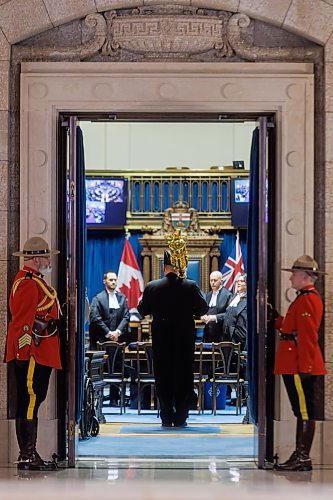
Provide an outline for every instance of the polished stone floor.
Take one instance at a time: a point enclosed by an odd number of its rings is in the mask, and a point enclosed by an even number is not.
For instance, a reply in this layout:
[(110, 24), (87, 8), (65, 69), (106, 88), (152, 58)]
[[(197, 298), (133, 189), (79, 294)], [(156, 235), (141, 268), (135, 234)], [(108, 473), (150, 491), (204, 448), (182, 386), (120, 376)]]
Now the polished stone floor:
[(57, 472), (47, 473), (34, 472), (18, 474), (15, 466), (4, 467), (0, 468), (0, 498), (5, 500), (10, 499), (67, 499), (106, 499), (175, 500), (230, 499), (244, 498), (257, 499), (280, 499), (306, 500), (317, 496), (325, 500), (332, 497), (333, 489), (333, 467), (316, 468), (311, 472), (281, 473), (270, 470), (258, 470), (255, 462), (237, 457), (216, 458), (211, 457), (197, 460), (185, 459), (148, 459), (117, 459), (103, 458), (91, 460), (87, 459), (79, 460), (75, 468), (60, 468)]

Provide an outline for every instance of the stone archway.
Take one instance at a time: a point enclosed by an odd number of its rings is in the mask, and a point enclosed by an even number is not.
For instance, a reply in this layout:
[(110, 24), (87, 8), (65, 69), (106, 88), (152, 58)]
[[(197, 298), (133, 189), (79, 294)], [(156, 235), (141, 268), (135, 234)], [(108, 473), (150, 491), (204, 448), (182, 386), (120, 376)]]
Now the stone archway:
[[(316, 205), (316, 219), (322, 221), (322, 233), (314, 245), (321, 257), (321, 262), (329, 273), (326, 283), (326, 324), (325, 329), (326, 355), (329, 372), (325, 389), (326, 401), (326, 418), (333, 418), (333, 408), (328, 402), (332, 401), (333, 387), (332, 381), (333, 365), (331, 361), (333, 333), (329, 326), (332, 322), (333, 314), (333, 298), (330, 291), (333, 280), (333, 223), (331, 197), (333, 154), (332, 144), (333, 128), (333, 101), (332, 97), (333, 79), (332, 21), (333, 17), (333, 6), (321, 0), (315, 4), (298, 0), (276, 2), (257, 0), (185, 0), (181, 3), (192, 7), (207, 8), (245, 14), (298, 34), (325, 46), (325, 83), (321, 89), (325, 95), (325, 128), (323, 134), (327, 139), (325, 150), (317, 162), (315, 172), (316, 179), (320, 176), (318, 201)], [(147, 5), (176, 4), (180, 3), (173, 0), (164, 1), (160, 0), (83, 0), (75, 3), (62, 0), (55, 3), (48, 0), (29, 0), (23, 3), (18, 0), (10, 0), (0, 6), (0, 174), (3, 180), (0, 206), (0, 216), (2, 231), (0, 242), (0, 267), (3, 277), (10, 275), (12, 265), (7, 249), (12, 250), (13, 231), (9, 222), (17, 211), (18, 194), (14, 189), (18, 182), (18, 151), (13, 149), (9, 142), (9, 114), (18, 113), (9, 98), (11, 45), (36, 34), (89, 14), (118, 8), (130, 8)], [(0, 284), (1, 298), (1, 322), (4, 331), (6, 327), (7, 295), (7, 286), (5, 278)], [(0, 395), (0, 417), (6, 421), (6, 393)], [(0, 374), (2, 380), (6, 380), (6, 366), (0, 365)], [(4, 426), (0, 427), (6, 442), (7, 430)], [(3, 341), (0, 348), (2, 354), (4, 347)], [(12, 184), (13, 175), (17, 183)]]

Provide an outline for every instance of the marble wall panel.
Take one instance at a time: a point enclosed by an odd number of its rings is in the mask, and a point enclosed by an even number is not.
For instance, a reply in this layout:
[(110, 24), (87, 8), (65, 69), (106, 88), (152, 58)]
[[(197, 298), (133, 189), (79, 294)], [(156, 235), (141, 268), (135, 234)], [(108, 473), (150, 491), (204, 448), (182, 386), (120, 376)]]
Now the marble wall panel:
[[(325, 115), (325, 158), (326, 162), (333, 162), (333, 112), (326, 112)], [(326, 192), (327, 194), (327, 189)]]
[(77, 18), (83, 17), (91, 13), (96, 12), (96, 6), (94, 0), (75, 0), (75, 2), (71, 2), (67, 0), (43, 0), (52, 23), (55, 26), (65, 23)]
[[(331, 212), (333, 217), (333, 191), (332, 189), (328, 189), (325, 195), (325, 211), (327, 212)], [(326, 168), (325, 173), (325, 185), (329, 186), (333, 186), (333, 168)], [(333, 165), (333, 164), (330, 163), (329, 165)]]
[(190, 2), (191, 6), (194, 6), (204, 8), (209, 8), (219, 10), (225, 10), (231, 12), (237, 12), (239, 6), (240, 0), (191, 0)]
[(8, 120), (9, 114), (8, 116), (8, 111), (1, 111), (0, 109), (0, 161), (7, 161), (8, 159)]
[(9, 97), (8, 93), (9, 83), (9, 61), (0, 61), (0, 110), (8, 110), (9, 108)]
[(332, 62), (333, 62), (333, 34), (332, 34), (325, 45), (324, 54), (325, 52), (325, 63)]
[(10, 58), (10, 45), (7, 40), (4, 34), (0, 28), (0, 60), (9, 60)]
[[(8, 214), (7, 210), (0, 210), (0, 229), (1, 227), (0, 234), (0, 259), (7, 259), (7, 220)], [(1, 274), (1, 281), (2, 281), (4, 277), (7, 274)]]
[(326, 62), (325, 67), (325, 111), (328, 112), (333, 112), (333, 61), (332, 63), (328, 62)]
[(52, 24), (51, 22), (43, 0), (11, 0), (0, 6), (0, 27), (3, 31), (7, 39), (11, 44), (16, 43), (44, 30), (52, 28)]
[(329, 362), (326, 362), (327, 375), (325, 377), (325, 418), (328, 420), (333, 420), (333, 407), (332, 403), (333, 399), (333, 363)]
[(8, 186), (8, 162), (0, 160), (0, 211), (5, 210), (7, 210)]
[(317, 42), (323, 45), (326, 43), (333, 31), (333, 7), (322, 0), (316, 0), (315, 2), (312, 0), (292, 0), (292, 2), (283, 23), (283, 27), (288, 30), (301, 34), (308, 38)]
[(281, 0), (274, 2), (270, 0), (240, 0), (238, 9), (239, 11), (257, 19), (263, 20), (275, 25), (281, 26), (287, 13), (290, 4), (290, 0)]
[[(125, 8), (139, 6), (144, 4), (144, 0), (95, 0), (96, 6), (98, 11), (101, 12), (113, 9)], [(161, 0), (159, 3), (163, 3)]]
[[(6, 316), (7, 314), (7, 282), (5, 278), (7, 269), (7, 264), (6, 260), (1, 258), (0, 261), (0, 275), (3, 279), (0, 279), (0, 309), (2, 312), (6, 311)], [(0, 344), (2, 339), (3, 335), (0, 335)], [(1, 211), (0, 214), (2, 213)], [(2, 357), (1, 360), (2, 362)]]

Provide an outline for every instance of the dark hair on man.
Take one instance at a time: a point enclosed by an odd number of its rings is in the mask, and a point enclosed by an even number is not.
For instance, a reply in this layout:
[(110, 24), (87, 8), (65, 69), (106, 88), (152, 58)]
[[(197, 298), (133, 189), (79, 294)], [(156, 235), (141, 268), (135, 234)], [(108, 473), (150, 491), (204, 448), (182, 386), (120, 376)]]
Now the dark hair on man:
[(107, 275), (111, 273), (116, 275), (117, 277), (117, 273), (116, 272), (112, 270), (109, 270), (105, 272), (103, 278), (104, 281), (107, 277)]

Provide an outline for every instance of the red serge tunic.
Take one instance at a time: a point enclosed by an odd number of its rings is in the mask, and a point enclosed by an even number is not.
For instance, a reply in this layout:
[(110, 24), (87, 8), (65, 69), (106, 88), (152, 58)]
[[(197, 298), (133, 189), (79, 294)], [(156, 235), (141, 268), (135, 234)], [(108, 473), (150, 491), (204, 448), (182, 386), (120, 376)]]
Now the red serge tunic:
[(286, 333), (295, 333), (296, 341), (292, 340), (284, 340), (280, 339), (276, 356), (274, 374), (286, 374), (309, 373), (313, 375), (321, 375), (326, 373), (325, 367), (321, 351), (318, 342), (318, 331), (321, 321), (323, 310), (323, 306), (322, 301), (317, 291), (311, 284), (301, 289), (296, 299), (290, 306), (285, 317), (280, 316), (276, 319), (275, 328), (279, 329), (281, 334)]
[(26, 265), (16, 276), (11, 291), (9, 303), (10, 310), (12, 317), (8, 327), (7, 341), (5, 361), (20, 360), (20, 361), (29, 360), (32, 355), (37, 363), (54, 368), (61, 369), (60, 348), (59, 336), (55, 335), (42, 339), (37, 347), (32, 338), (32, 327), (36, 317), (42, 318), (47, 320), (59, 318), (59, 308), (55, 290), (46, 283), (46, 281), (36, 274), (37, 273)]

